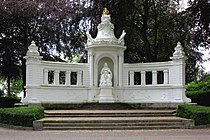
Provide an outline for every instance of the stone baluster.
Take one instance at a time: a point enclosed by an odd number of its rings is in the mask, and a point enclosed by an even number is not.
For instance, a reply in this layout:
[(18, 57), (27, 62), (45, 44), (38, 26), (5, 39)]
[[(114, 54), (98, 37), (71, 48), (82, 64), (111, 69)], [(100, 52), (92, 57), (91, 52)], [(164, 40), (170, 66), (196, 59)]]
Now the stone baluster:
[(82, 71), (77, 71), (77, 85), (80, 86), (82, 85)]
[(152, 71), (152, 84), (155, 85), (157, 84), (157, 71)]
[(71, 77), (71, 71), (66, 71), (65, 76), (65, 85), (67, 85), (67, 86), (72, 84), (70, 83)]
[(48, 84), (48, 70), (46, 69), (44, 69), (44, 84)]
[(163, 73), (164, 71), (164, 84), (168, 84), (169, 80), (169, 74), (168, 70), (164, 70)]
[(89, 64), (90, 68), (90, 86), (93, 86), (94, 84), (94, 61), (93, 63), (94, 60), (94, 56), (92, 52), (89, 56), (90, 56), (90, 66)]
[(123, 77), (122, 72), (123, 67), (122, 69), (123, 60), (123, 56), (121, 55), (119, 55), (119, 85), (121, 88), (122, 84), (122, 75)]
[(134, 71), (130, 71), (130, 85), (133, 86), (134, 84)]
[(145, 85), (145, 79), (146, 75), (145, 77), (146, 73), (145, 71), (141, 71), (141, 85)]
[(55, 85), (59, 85), (59, 71), (57, 70), (55, 70), (54, 77), (54, 83)]

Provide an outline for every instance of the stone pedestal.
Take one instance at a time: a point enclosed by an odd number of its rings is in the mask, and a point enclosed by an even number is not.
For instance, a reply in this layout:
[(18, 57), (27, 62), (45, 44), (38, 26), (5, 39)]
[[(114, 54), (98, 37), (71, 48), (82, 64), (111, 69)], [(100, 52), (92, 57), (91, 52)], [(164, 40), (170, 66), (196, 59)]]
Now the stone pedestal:
[(99, 99), (99, 103), (113, 103), (114, 102), (113, 93), (112, 95), (113, 91), (112, 92), (113, 88), (108, 86), (106, 86), (102, 87), (104, 86), (100, 87), (101, 89), (100, 90)]

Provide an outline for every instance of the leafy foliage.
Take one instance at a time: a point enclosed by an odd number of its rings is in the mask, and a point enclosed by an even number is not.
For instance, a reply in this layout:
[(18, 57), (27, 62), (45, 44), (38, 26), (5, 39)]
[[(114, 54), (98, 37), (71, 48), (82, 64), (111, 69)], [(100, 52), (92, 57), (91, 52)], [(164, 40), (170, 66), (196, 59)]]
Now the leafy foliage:
[(23, 92), (23, 80), (21, 79), (16, 80), (12, 81), (11, 90), (12, 93), (16, 95), (20, 93), (22, 90)]
[(19, 98), (5, 97), (0, 97), (0, 108), (10, 108), (14, 107), (15, 102), (16, 103), (20, 103), (20, 99)]
[(204, 75), (204, 76), (201, 80), (197, 81), (193, 81), (193, 82), (187, 84), (186, 92), (187, 91), (206, 91), (210, 90), (210, 75)]
[(74, 53), (80, 52), (84, 50), (84, 43), (85, 37), (83, 33), (80, 29), (80, 23), (83, 16), (84, 3), (80, 3), (80, 1), (62, 1), (52, 0), (54, 1), (40, 0), (33, 1), (25, 0), (9, 0), (5, 1), (0, 1), (0, 43), (0, 78), (6, 80), (7, 80), (8, 90), (8, 95), (10, 95), (10, 84), (12, 80), (19, 79), (21, 70), (23, 74), (24, 86), (25, 84), (25, 61), (23, 58), (26, 54), (28, 46), (32, 40), (35, 40), (37, 44), (40, 48), (40, 52), (44, 57), (45, 60), (63, 61), (60, 57), (62, 55), (68, 60), (72, 59)]
[(33, 125), (33, 121), (36, 120), (40, 119), (44, 117), (44, 108), (37, 106), (33, 106), (29, 107), (22, 107), (12, 108), (4, 109), (0, 109), (0, 122), (3, 123), (13, 125), (17, 125), (21, 126), (32, 127)]
[(210, 4), (209, 0), (189, 0), (190, 7), (187, 10), (188, 13), (191, 18), (191, 24), (188, 25), (191, 27), (191, 35), (189, 39), (190, 39), (191, 43), (190, 45), (196, 49), (200, 46), (205, 48), (206, 46), (207, 48), (209, 43), (208, 40), (207, 40), (210, 35), (209, 25), (210, 17), (210, 11), (209, 6), (210, 8)]
[(194, 81), (190, 83), (187, 84), (186, 93), (187, 97), (189, 97), (192, 101), (193, 102), (197, 103), (197, 104), (206, 106), (210, 106), (210, 75), (206, 75), (202, 80), (198, 81)]
[(192, 100), (193, 103), (197, 103), (198, 105), (209, 106), (210, 106), (210, 90), (208, 91), (195, 91), (187, 92), (186, 95), (188, 97)]
[(177, 116), (184, 117), (184, 118), (193, 119), (195, 121), (195, 125), (199, 125), (210, 124), (210, 107), (199, 106), (197, 105), (191, 105), (185, 104), (183, 105), (179, 105), (177, 109)]

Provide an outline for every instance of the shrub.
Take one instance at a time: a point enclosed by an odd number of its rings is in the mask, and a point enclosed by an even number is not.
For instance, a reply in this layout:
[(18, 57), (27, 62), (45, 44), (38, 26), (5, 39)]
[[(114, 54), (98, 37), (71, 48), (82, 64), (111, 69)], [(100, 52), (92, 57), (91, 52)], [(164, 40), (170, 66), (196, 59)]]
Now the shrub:
[(197, 103), (199, 105), (206, 106), (210, 106), (210, 90), (208, 91), (190, 91), (186, 92), (186, 96), (192, 100), (192, 102)]
[(193, 102), (194, 102), (200, 105), (206, 106), (210, 106), (210, 75), (207, 75), (203, 77), (202, 81), (195, 81), (187, 84), (186, 92), (186, 96), (190, 98), (192, 101)]
[(43, 107), (35, 106), (32, 106), (28, 107), (22, 107), (10, 108), (0, 109), (0, 122), (3, 123), (13, 125), (17, 125), (21, 126), (32, 127), (33, 125), (33, 121), (36, 120), (43, 118), (44, 114), (44, 109)]
[(210, 89), (210, 82), (204, 81), (195, 81), (197, 82), (192, 82), (187, 84), (186, 92), (187, 91), (206, 91)]
[(195, 121), (195, 125), (199, 125), (210, 124), (210, 107), (201, 106), (197, 105), (191, 105), (185, 104), (183, 105), (179, 105), (177, 109), (177, 116), (186, 118), (191, 119), (193, 119)]
[(10, 108), (14, 107), (15, 102), (16, 103), (20, 103), (20, 99), (19, 98), (5, 97), (0, 97), (0, 108)]

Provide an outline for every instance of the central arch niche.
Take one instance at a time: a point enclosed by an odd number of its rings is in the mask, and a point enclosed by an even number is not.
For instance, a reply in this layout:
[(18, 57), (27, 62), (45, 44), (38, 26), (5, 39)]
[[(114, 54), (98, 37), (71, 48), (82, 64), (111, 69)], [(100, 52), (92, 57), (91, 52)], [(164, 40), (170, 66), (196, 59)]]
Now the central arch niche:
[(100, 59), (98, 63), (98, 85), (96, 86), (99, 86), (100, 74), (101, 71), (104, 65), (104, 63), (107, 63), (109, 68), (110, 68), (110, 69), (112, 73), (112, 87), (114, 84), (114, 64), (112, 60), (113, 59), (111, 59), (108, 57), (104, 57)]

